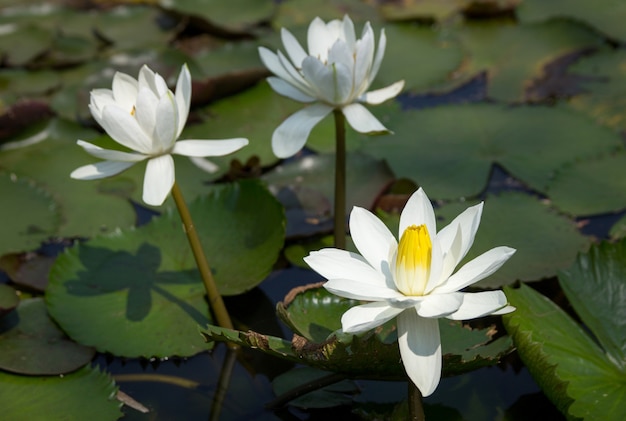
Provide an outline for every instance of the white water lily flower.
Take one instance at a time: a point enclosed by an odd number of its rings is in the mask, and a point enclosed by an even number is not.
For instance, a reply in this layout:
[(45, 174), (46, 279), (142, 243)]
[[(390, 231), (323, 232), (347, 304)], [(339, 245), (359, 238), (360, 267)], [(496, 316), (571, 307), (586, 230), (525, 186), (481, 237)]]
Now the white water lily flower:
[(403, 364), (408, 375), (424, 396), (432, 394), (440, 382), (442, 359), (438, 318), (444, 317), (455, 320), (466, 320), (493, 314), (503, 314), (513, 311), (502, 291), (490, 291), (473, 293), (459, 292), (464, 288), (491, 275), (514, 254), (515, 250), (504, 246), (491, 249), (467, 263), (454, 273), (456, 267), (472, 246), (482, 213), (482, 203), (467, 209), (437, 233), (434, 209), (421, 187), (409, 200), (401, 214), (399, 229), (399, 243), (382, 221), (365, 209), (355, 207), (351, 213), (350, 224), (352, 238), (361, 255), (338, 249), (329, 248), (314, 252), (305, 258), (306, 263), (328, 280), (324, 285), (327, 290), (342, 297), (371, 302), (350, 308), (341, 318), (343, 332), (356, 333), (370, 330), (397, 316), (398, 341)]
[(302, 47), (293, 35), (283, 27), (281, 37), (288, 58), (280, 51), (274, 53), (263, 47), (259, 48), (260, 57), (267, 68), (275, 75), (267, 79), (271, 87), (279, 94), (301, 102), (312, 104), (288, 117), (273, 133), (272, 142), (274, 153), (281, 158), (292, 156), (303, 147), (313, 127), (336, 108), (341, 110), (350, 126), (360, 133), (383, 133), (390, 132), (361, 104), (379, 104), (398, 95), (404, 85), (404, 80), (378, 90), (367, 92), (377, 74), (385, 52), (386, 40), (384, 30), (381, 31), (377, 51), (375, 47), (374, 33), (368, 21), (365, 25), (360, 39), (356, 39), (354, 24), (346, 14), (342, 21), (335, 20), (325, 23), (318, 17), (313, 20), (308, 29), (308, 54)]
[(83, 140), (77, 142), (88, 154), (106, 160), (81, 167), (71, 173), (72, 178), (84, 180), (98, 179), (115, 175), (129, 168), (139, 161), (148, 160), (143, 184), (143, 201), (150, 205), (158, 206), (164, 202), (174, 183), (174, 163), (171, 153), (193, 157), (222, 156), (233, 152), (248, 144), (248, 140), (244, 138), (236, 138), (220, 140), (198, 140), (194, 139), (177, 141), (185, 125), (189, 112), (191, 96), (191, 78), (187, 65), (183, 66), (178, 78), (175, 95), (168, 87), (164, 79), (144, 65), (141, 69), (137, 80), (124, 73), (117, 72), (113, 79), (112, 89), (96, 89), (91, 91), (89, 108), (94, 118), (112, 139), (133, 151), (131, 152), (104, 149)]

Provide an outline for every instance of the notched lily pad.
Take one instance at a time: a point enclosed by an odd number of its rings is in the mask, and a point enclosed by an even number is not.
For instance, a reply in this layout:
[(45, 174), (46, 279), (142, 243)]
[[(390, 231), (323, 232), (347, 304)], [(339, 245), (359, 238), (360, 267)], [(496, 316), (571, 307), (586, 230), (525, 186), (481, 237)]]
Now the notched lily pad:
[(69, 373), (87, 364), (94, 357), (95, 349), (72, 342), (65, 335), (48, 316), (43, 299), (39, 298), (22, 300), (16, 311), (0, 319), (0, 368), (14, 373), (33, 375), (53, 375)]

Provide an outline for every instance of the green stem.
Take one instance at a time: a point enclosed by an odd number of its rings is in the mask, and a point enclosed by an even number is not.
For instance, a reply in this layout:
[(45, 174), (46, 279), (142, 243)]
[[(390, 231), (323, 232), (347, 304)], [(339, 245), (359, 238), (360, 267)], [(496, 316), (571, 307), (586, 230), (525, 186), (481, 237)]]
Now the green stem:
[(346, 198), (346, 152), (345, 129), (345, 117), (340, 109), (334, 109), (336, 144), (335, 186), (334, 213), (334, 244), (336, 248), (345, 249), (346, 231), (346, 220), (345, 216)]
[[(207, 293), (210, 307), (213, 311), (218, 326), (230, 329), (234, 329), (233, 325), (224, 303), (215, 283), (210, 267), (207, 261), (194, 224), (191, 215), (177, 183), (175, 182), (171, 192), (179, 212), (183, 225), (186, 234)], [(239, 348), (234, 344), (229, 344), (229, 348)]]
[(215, 394), (213, 398), (209, 419), (211, 421), (218, 421), (219, 419), (224, 400), (226, 396), (232, 375), (232, 373), (237, 357), (237, 353), (235, 349), (229, 348), (226, 352), (222, 365), (222, 368), (218, 380)]
[(422, 398), (422, 395), (420, 391), (410, 379), (408, 382), (408, 394), (409, 416), (409, 421), (425, 421), (425, 417)]

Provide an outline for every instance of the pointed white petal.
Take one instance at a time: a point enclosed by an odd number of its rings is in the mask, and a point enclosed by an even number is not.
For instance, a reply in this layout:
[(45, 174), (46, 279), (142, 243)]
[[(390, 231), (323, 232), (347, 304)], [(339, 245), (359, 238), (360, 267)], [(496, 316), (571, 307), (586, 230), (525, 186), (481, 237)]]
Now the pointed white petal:
[(386, 34), (383, 28), (380, 35), (378, 47), (376, 53), (369, 75), (369, 83), (371, 84), (377, 75), (385, 53), (386, 47)]
[(290, 79), (284, 79), (289, 83), (293, 84), (296, 88), (300, 90), (304, 93), (310, 96), (316, 96), (316, 90), (310, 86), (309, 81), (307, 81), (299, 70), (297, 70), (281, 51), (278, 51), (277, 55), (279, 63), (286, 72)]
[(176, 134), (178, 126), (178, 115), (177, 106), (174, 95), (171, 91), (167, 91), (160, 99), (156, 111), (156, 126), (154, 132), (153, 148), (157, 150), (161, 153), (168, 151), (173, 146), (176, 139)]
[(369, 134), (379, 134), (390, 133), (392, 132), (382, 125), (379, 120), (362, 105), (358, 103), (352, 103), (342, 108), (342, 111), (349, 125), (358, 132)]
[(336, 39), (336, 35), (331, 33), (324, 22), (318, 17), (316, 17), (309, 26), (307, 34), (307, 39), (309, 55), (324, 61), (326, 60), (328, 51)]
[[(117, 105), (113, 96), (113, 92), (108, 89), (95, 89), (90, 92), (90, 99), (89, 108), (95, 120), (100, 124), (102, 117), (102, 111), (106, 106), (113, 105)], [(132, 110), (132, 106), (128, 111)]]
[(366, 209), (355, 206), (350, 215), (350, 234), (355, 245), (361, 254), (369, 263), (372, 267), (385, 275), (387, 279), (392, 279), (390, 268), (390, 262), (398, 246), (397, 240), (381, 220)]
[(393, 282), (389, 285), (384, 275), (370, 266), (364, 258), (358, 254), (333, 248), (327, 248), (317, 251), (311, 252), (304, 260), (312, 269), (327, 279), (349, 279), (377, 286), (392, 286)]
[(462, 293), (462, 302), (458, 310), (451, 314), (445, 317), (455, 320), (467, 320), (481, 317), (493, 314), (504, 314), (514, 310), (515, 307), (507, 306), (507, 300), (505, 294), (501, 291), (488, 291), (476, 293)]
[(155, 206), (159, 206), (164, 202), (171, 190), (175, 180), (174, 173), (174, 163), (171, 155), (167, 154), (153, 158), (148, 161), (144, 178), (143, 193), (143, 201), (147, 204)]
[(136, 101), (136, 106), (134, 111), (134, 115), (139, 125), (148, 136), (153, 137), (155, 133), (155, 129), (157, 122), (157, 108), (159, 104), (159, 98), (150, 89), (143, 87), (138, 93)]
[(182, 140), (175, 143), (171, 153), (175, 154), (193, 157), (220, 156), (227, 155), (240, 149), (248, 144), (248, 139), (242, 138), (231, 138), (233, 139), (213, 140)]
[(449, 294), (431, 294), (424, 296), (424, 298), (417, 307), (417, 312), (419, 316), (426, 318), (437, 318), (447, 316), (457, 311), (463, 302), (463, 293), (451, 293)]
[(337, 94), (335, 90), (335, 81), (336, 73), (334, 70), (333, 66), (326, 66), (316, 58), (309, 56), (302, 62), (302, 73), (313, 89), (314, 88), (318, 92), (318, 96), (327, 103), (338, 104), (337, 98)]
[(184, 64), (177, 80), (175, 96), (178, 115), (178, 127), (176, 133), (175, 138), (179, 137), (186, 123), (190, 107), (192, 91), (191, 90), (191, 76), (187, 65)]
[(134, 165), (134, 162), (108, 161), (104, 161), (80, 167), (74, 170), (70, 175), (71, 179), (90, 180), (105, 178), (118, 174)]
[(356, 35), (354, 26), (353, 22), (346, 13), (342, 21), (342, 25), (343, 37), (350, 50), (353, 51), (355, 47), (356, 39)]
[(369, 76), (371, 69), (374, 52), (374, 34), (368, 21), (364, 28), (362, 38), (356, 41), (355, 52), (354, 82), (358, 95), (360, 95), (368, 89), (370, 84)]
[(516, 310), (516, 307), (509, 305), (506, 306), (493, 312), (492, 311), (491, 315), (500, 315), (507, 314)]
[(269, 77), (265, 80), (269, 83), (273, 90), (279, 94), (295, 100), (297, 101), (306, 103), (313, 102), (317, 99), (304, 93), (295, 87), (284, 80), (280, 78), (276, 77)]
[(434, 239), (431, 238), (432, 243), (431, 258), (431, 262), (429, 278), (424, 293), (428, 294), (441, 283), (446, 278), (442, 278), (442, 274), (444, 267), (444, 257), (439, 243), (436, 238)]
[[(441, 275), (440, 274), (441, 283), (451, 276), (460, 260), (459, 257), (461, 253), (463, 242), (461, 227), (457, 225), (456, 234), (450, 243), (445, 246), (441, 246), (441, 250), (448, 250), (443, 255), (443, 265)], [(440, 245), (441, 245), (442, 234), (447, 227), (437, 234), (437, 239)], [(447, 243), (449, 239), (445, 237), (446, 243)], [(451, 229), (446, 232), (451, 233)]]
[(259, 47), (259, 53), (261, 60), (268, 69), (271, 72), (276, 76), (284, 80), (288, 83), (292, 85), (297, 89), (302, 90), (305, 94), (310, 94), (310, 90), (303, 78), (293, 67), (286, 58), (281, 61), (280, 57), (284, 57), (279, 51), (280, 56), (263, 47)]
[(319, 103), (315, 103), (291, 115), (278, 127), (275, 130), (272, 137), (272, 147), (275, 155), (280, 158), (286, 158), (292, 156), (302, 149), (313, 127), (333, 110), (330, 106)]
[(346, 311), (341, 318), (342, 326), (342, 330), (347, 333), (360, 333), (377, 327), (397, 316), (404, 309), (394, 308), (383, 302), (375, 302), (353, 307)]
[(452, 222), (441, 230), (437, 235), (444, 253), (447, 253), (453, 246), (457, 230), (461, 230), (461, 243), (460, 248), (453, 254), (456, 260), (454, 264), (456, 266), (465, 256), (474, 242), (475, 235), (478, 229), (480, 223), (483, 207), (483, 202), (467, 209), (456, 217)]
[(113, 79), (112, 86), (112, 96), (119, 107), (130, 112), (135, 104), (138, 93), (138, 81), (125, 73), (116, 72)]
[(405, 296), (396, 290), (383, 285), (374, 285), (370, 283), (346, 279), (332, 279), (323, 284), (324, 288), (338, 296), (357, 300), (372, 301), (397, 300), (399, 306), (402, 306), (402, 298)]
[(139, 125), (136, 119), (128, 113), (115, 106), (108, 106), (103, 111), (103, 116), (101, 124), (104, 130), (117, 142), (131, 149), (144, 154), (150, 154), (153, 152), (152, 147), (152, 140), (143, 130)]
[(432, 205), (426, 194), (422, 188), (419, 188), (408, 200), (401, 214), (399, 228), (399, 236), (400, 238), (408, 226), (415, 225), (420, 225), (425, 224), (428, 230), (431, 240), (437, 235), (436, 226), (436, 220), (434, 210)]
[(282, 27), (281, 32), (281, 38), (285, 49), (292, 63), (297, 67), (301, 67), (302, 62), (308, 55), (297, 40), (290, 31)]
[(439, 327), (437, 319), (419, 317), (413, 309), (407, 309), (398, 316), (398, 342), (403, 365), (409, 377), (424, 397), (431, 395), (437, 387), (441, 377), (442, 359)]
[(192, 163), (200, 169), (210, 174), (212, 174), (218, 171), (219, 170), (219, 166), (212, 162), (202, 157), (195, 157), (191, 156), (189, 158)]
[(505, 246), (500, 246), (486, 252), (467, 263), (447, 280), (433, 290), (433, 293), (446, 293), (458, 291), (483, 279), (494, 273), (498, 269), (514, 254), (516, 250)]
[(147, 87), (150, 89), (159, 97), (163, 96), (168, 90), (167, 84), (163, 78), (158, 74), (153, 71), (145, 64), (140, 70), (138, 80), (139, 90), (143, 87)]
[(121, 151), (104, 149), (91, 143), (80, 140), (76, 143), (83, 148), (86, 152), (95, 157), (111, 161), (132, 162), (138, 162), (147, 158), (147, 156), (142, 154), (125, 152)]
[(360, 97), (358, 101), (364, 102), (371, 105), (377, 105), (397, 96), (402, 90), (405, 84), (404, 79), (395, 83), (384, 88), (372, 91), (367, 92)]

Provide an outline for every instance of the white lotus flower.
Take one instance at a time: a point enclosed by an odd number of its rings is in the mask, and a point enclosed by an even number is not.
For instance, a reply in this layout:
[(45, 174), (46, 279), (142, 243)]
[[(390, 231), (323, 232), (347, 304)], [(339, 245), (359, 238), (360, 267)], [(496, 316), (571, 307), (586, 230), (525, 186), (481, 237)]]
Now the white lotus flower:
[(352, 307), (341, 318), (343, 332), (356, 333), (370, 330), (397, 316), (398, 341), (403, 364), (408, 375), (424, 396), (432, 394), (440, 382), (442, 361), (438, 318), (443, 317), (455, 320), (466, 320), (493, 314), (503, 314), (513, 311), (502, 291), (467, 293), (460, 290), (492, 274), (516, 252), (510, 247), (496, 247), (475, 258), (453, 273), (473, 243), (482, 213), (482, 203), (469, 208), (452, 221), (448, 226), (437, 232), (434, 210), (424, 191), (420, 188), (409, 200), (401, 214), (399, 230), (399, 243), (383, 223), (369, 211), (355, 206), (351, 214), (350, 225), (352, 238), (361, 255), (333, 248), (313, 252), (305, 258), (306, 263), (328, 280), (324, 285), (327, 290), (342, 297), (372, 302)]
[(313, 20), (308, 29), (308, 54), (291, 33), (283, 28), (280, 35), (289, 59), (280, 50), (276, 54), (261, 46), (259, 50), (261, 59), (267, 68), (275, 75), (267, 79), (272, 88), (279, 94), (301, 102), (312, 104), (288, 117), (273, 133), (272, 142), (274, 153), (281, 158), (292, 156), (303, 147), (313, 127), (336, 108), (341, 110), (350, 126), (360, 133), (383, 133), (390, 132), (360, 103), (379, 104), (396, 96), (403, 89), (404, 81), (397, 82), (383, 89), (367, 92), (379, 69), (385, 51), (386, 41), (384, 30), (381, 31), (378, 47), (375, 53), (374, 33), (368, 21), (364, 26), (361, 38), (356, 40), (354, 24), (346, 14), (342, 21), (335, 20), (325, 23), (318, 17)]
[(98, 179), (115, 175), (127, 169), (139, 161), (148, 160), (143, 184), (143, 201), (150, 205), (162, 205), (174, 184), (174, 163), (171, 153), (193, 157), (222, 156), (233, 152), (248, 144), (248, 139), (238, 138), (219, 140), (186, 140), (176, 141), (184, 128), (189, 112), (191, 96), (191, 78), (187, 65), (183, 66), (178, 78), (175, 95), (168, 87), (164, 79), (144, 65), (141, 69), (137, 80), (126, 74), (117, 72), (113, 79), (112, 89), (96, 89), (91, 91), (89, 108), (94, 118), (113, 140), (133, 151), (131, 152), (104, 149), (83, 140), (77, 142), (88, 154), (106, 160), (81, 167), (71, 173), (72, 178), (85, 180)]

